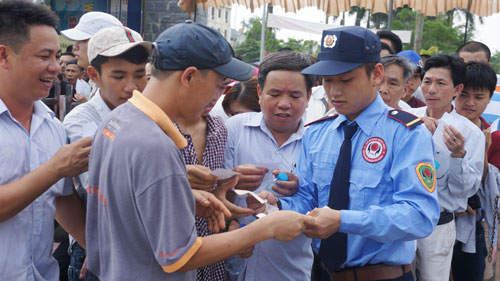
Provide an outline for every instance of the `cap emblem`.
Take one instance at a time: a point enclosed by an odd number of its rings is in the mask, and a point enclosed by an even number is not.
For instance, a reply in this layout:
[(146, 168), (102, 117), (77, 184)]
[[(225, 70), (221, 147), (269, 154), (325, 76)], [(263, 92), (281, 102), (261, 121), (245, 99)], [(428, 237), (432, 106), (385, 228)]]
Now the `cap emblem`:
[(329, 34), (324, 37), (324, 48), (334, 48), (336, 44), (337, 40), (337, 39), (336, 35)]

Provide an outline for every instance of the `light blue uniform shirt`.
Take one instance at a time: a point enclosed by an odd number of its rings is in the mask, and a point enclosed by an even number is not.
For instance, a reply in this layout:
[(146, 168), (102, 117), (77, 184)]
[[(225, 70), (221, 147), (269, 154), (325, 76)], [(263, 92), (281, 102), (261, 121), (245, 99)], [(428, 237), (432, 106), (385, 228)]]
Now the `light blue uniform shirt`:
[[(301, 146), (304, 129), (301, 121), (298, 130), (279, 148), (261, 113), (250, 112), (237, 115), (228, 119), (226, 123), (228, 131), (228, 138), (224, 158), (224, 167), (230, 169), (243, 164), (272, 163), (279, 163), (279, 169), (289, 172), (294, 171)], [(273, 239), (264, 241), (256, 245), (252, 256), (247, 259), (246, 271), (243, 279), (249, 281), (276, 280), (310, 280), (313, 257), (311, 246), (311, 240), (302, 235), (290, 242), (283, 242)], [(261, 185), (256, 191), (257, 193), (273, 184), (274, 177), (269, 170)], [(250, 220), (245, 218), (240, 221), (247, 224)], [(238, 205), (247, 206), (243, 200)]]
[[(71, 181), (60, 180), (19, 213), (5, 221), (0, 223), (0, 280), (26, 280), (35, 281), (49, 280), (54, 281), (59, 280), (59, 269), (58, 264), (52, 256), (55, 209), (55, 197), (62, 195), (70, 195), (72, 191)], [(60, 147), (66, 143), (66, 135), (62, 126), (51, 111), (40, 101), (36, 101), (34, 105), (34, 112), (32, 116), (30, 132), (26, 131), (19, 122), (12, 117), (5, 104), (0, 98), (0, 146), (1, 150), (0, 165), (0, 185), (14, 182), (35, 169), (50, 159)]]
[[(419, 163), (433, 163), (433, 145), (430, 133), (422, 125), (410, 130), (404, 125), (386, 116), (389, 109), (378, 95), (375, 101), (364, 110), (354, 121), (360, 126), (352, 139), (352, 153), (349, 198), (349, 210), (341, 210), (341, 223), (339, 231), (348, 234), (347, 259), (342, 267), (381, 263), (390, 264), (411, 264), (415, 253), (415, 239), (425, 237), (431, 233), (436, 225), (439, 217), (439, 208), (436, 189), (431, 193), (419, 180), (416, 168)], [(305, 133), (297, 166), (300, 189), (294, 196), (281, 199), (283, 209), (290, 209), (303, 213), (328, 205), (330, 186), (339, 152), (344, 136), (342, 123), (347, 120), (345, 115), (313, 124)], [(369, 144), (373, 137), (379, 138), (377, 147), (383, 149), (369, 157), (363, 156), (370, 148), (364, 144)], [(318, 252), (321, 240), (315, 239), (312, 247)], [(381, 143), (385, 143), (386, 149), (382, 148)], [(364, 159), (372, 161), (379, 160), (372, 163)]]

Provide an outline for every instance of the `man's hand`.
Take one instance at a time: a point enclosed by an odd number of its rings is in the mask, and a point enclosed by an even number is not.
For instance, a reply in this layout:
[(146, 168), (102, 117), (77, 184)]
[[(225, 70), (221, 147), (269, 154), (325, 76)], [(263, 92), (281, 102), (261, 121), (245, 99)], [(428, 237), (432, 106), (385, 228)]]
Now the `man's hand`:
[[(247, 196), (246, 201), (248, 209), (252, 209), (254, 214), (257, 214), (262, 213), (266, 210), (266, 205), (261, 203), (256, 199), (252, 196)], [(267, 200), (268, 204), (273, 205), (271, 206), (277, 207), (276, 199), (275, 195), (270, 192), (263, 190), (262, 192), (257, 195), (263, 199)]]
[(73, 101), (81, 103), (87, 102), (88, 101), (86, 97), (78, 93), (75, 93), (74, 98), (73, 96)]
[(208, 191), (211, 191), (217, 182), (218, 178), (210, 173), (212, 171), (207, 167), (199, 165), (186, 165), (188, 180), (190, 184), (192, 189), (196, 189)]
[(88, 166), (89, 156), (91, 149), (92, 137), (85, 137), (71, 144), (62, 146), (54, 155), (49, 161), (52, 166), (56, 172), (59, 178), (72, 177), (80, 174), (88, 170)]
[(483, 132), (485, 136), (485, 141), (486, 143), (485, 148), (485, 152), (487, 153), (490, 147), (492, 142), (491, 133), (491, 127), (487, 128), (488, 129), (483, 130)]
[(443, 138), (444, 142), (448, 149), (451, 153), (452, 158), (462, 158), (465, 156), (466, 152), (464, 146), (465, 142), (465, 138), (462, 135), (454, 126), (450, 125), (446, 125), (445, 127), (444, 125)]
[(306, 215), (314, 219), (314, 220), (306, 222), (306, 228), (304, 231), (305, 235), (311, 238), (316, 238), (325, 239), (336, 232), (337, 232), (340, 226), (341, 218), (341, 212), (337, 210), (330, 209), (329, 207), (325, 207), (321, 208), (316, 208)]
[(420, 118), (424, 123), (427, 128), (433, 135), (438, 126), (438, 120), (432, 117), (428, 117), (424, 116), (425, 117), (420, 117)]
[(271, 173), (276, 177), (281, 173), (285, 173), (288, 177), (288, 181), (282, 181), (278, 180), (276, 181), (276, 185), (272, 185), (272, 190), (278, 193), (279, 193), (278, 197), (287, 196), (291, 196), (295, 194), (298, 190), (298, 179), (294, 174), (279, 170), (275, 170)]
[(231, 216), (230, 211), (226, 208), (222, 202), (217, 199), (214, 195), (208, 192), (199, 190), (192, 190), (196, 203), (196, 214), (197, 216), (205, 218), (208, 224), (208, 229), (217, 232), (221, 231), (220, 230), (225, 228), (225, 218)]
[[(235, 218), (239, 218), (248, 216), (254, 214), (253, 210), (241, 207), (234, 204), (229, 200), (228, 201), (228, 196), (235, 197), (234, 192), (230, 190), (235, 186), (238, 181), (238, 177), (235, 176), (227, 180), (219, 182), (218, 186), (213, 192), (216, 197), (225, 205), (230, 212), (230, 216), (228, 217)], [(227, 193), (233, 193), (230, 195)]]
[(265, 175), (269, 170), (265, 168), (259, 168), (254, 165), (248, 164), (244, 164), (233, 168), (233, 171), (240, 173), (238, 176), (238, 183), (236, 188), (239, 189), (254, 191), (260, 186)]
[[(237, 256), (240, 258), (248, 258), (253, 255), (254, 246), (251, 246), (237, 253)], [(236, 220), (232, 220), (229, 225), (228, 228), (228, 232), (238, 229), (240, 225)]]
[(290, 241), (294, 239), (301, 234), (304, 230), (306, 225), (310, 225), (314, 223), (314, 218), (300, 214), (296, 212), (290, 211), (276, 211), (265, 217), (261, 220), (268, 219), (272, 221), (270, 225), (272, 233), (272, 237), (280, 241)]
[(87, 258), (86, 256), (83, 264), (80, 270), (79, 279), (84, 279), (86, 277), (87, 271)]

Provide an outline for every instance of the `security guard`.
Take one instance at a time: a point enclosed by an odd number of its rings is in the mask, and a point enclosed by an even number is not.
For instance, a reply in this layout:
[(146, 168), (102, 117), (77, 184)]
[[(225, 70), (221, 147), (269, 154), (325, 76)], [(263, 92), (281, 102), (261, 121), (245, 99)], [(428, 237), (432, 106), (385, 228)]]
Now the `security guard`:
[(307, 236), (317, 238), (312, 246), (321, 261), (323, 276), (318, 275), (319, 271), (314, 272), (315, 280), (413, 280), (410, 264), (415, 256), (415, 239), (428, 236), (435, 227), (439, 216), (431, 135), (418, 118), (404, 111), (389, 109), (375, 90), (382, 80), (384, 70), (380, 62), (380, 42), (375, 34), (364, 28), (352, 26), (323, 31), (319, 62), (305, 69), (302, 73), (323, 76), (326, 94), (339, 115), (326, 117), (312, 123), (305, 133), (297, 167), (300, 189), (294, 196), (279, 199), (277, 205), (283, 209), (294, 210), (315, 217), (314, 223), (308, 225), (304, 232)]

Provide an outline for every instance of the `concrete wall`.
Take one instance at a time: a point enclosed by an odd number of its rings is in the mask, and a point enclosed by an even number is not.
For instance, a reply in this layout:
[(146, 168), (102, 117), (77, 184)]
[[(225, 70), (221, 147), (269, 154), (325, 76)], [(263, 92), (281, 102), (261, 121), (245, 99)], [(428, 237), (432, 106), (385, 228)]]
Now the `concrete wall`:
[[(145, 0), (145, 7), (143, 16), (144, 18), (143, 32), (144, 40), (150, 41), (154, 41), (161, 32), (171, 26), (185, 21), (186, 20), (193, 20), (194, 14), (189, 15), (183, 10), (177, 6), (178, 0)], [(207, 24), (206, 12), (198, 6), (196, 17), (196, 23)]]

